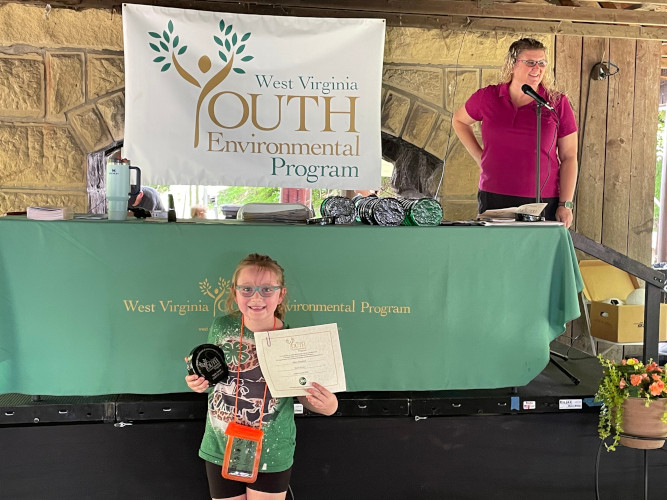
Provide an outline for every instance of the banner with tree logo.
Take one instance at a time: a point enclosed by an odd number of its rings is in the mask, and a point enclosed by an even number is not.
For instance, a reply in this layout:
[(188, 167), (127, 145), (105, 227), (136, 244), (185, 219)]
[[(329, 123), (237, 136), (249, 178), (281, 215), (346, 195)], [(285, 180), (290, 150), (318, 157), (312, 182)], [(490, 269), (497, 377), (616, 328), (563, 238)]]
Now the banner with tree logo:
[(142, 169), (144, 184), (199, 184), (353, 189), (372, 189), (380, 185), (381, 154), (380, 131), (380, 102), (385, 20), (308, 18), (244, 15), (125, 4), (123, 10), (125, 65), (125, 120), (124, 155)]

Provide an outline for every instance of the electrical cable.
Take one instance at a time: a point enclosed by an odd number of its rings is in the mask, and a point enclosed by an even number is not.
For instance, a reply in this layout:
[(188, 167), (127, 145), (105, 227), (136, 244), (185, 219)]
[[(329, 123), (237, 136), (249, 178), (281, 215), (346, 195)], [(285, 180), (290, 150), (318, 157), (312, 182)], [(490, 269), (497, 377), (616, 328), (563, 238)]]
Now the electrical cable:
[(542, 191), (547, 183), (550, 176), (550, 159), (551, 159), (550, 155), (556, 143), (557, 138), (557, 134), (560, 124), (559, 116), (553, 111), (553, 115), (556, 119), (556, 126), (554, 130), (552, 141), (547, 152), (547, 175), (543, 183), (540, 188), (540, 200), (542, 197)]
[[(581, 135), (580, 146), (578, 151), (577, 168), (577, 181), (576, 179), (574, 194), (573, 198), (576, 198), (576, 194), (578, 193), (578, 186), (580, 179), (580, 175), (582, 162), (583, 150), (582, 146), (584, 143), (587, 118), (591, 84), (589, 83), (585, 101), (583, 118), (581, 121)], [(589, 80), (599, 80), (594, 75), (596, 74), (597, 68), (601, 63), (596, 63), (591, 69)], [(574, 342), (580, 338), (583, 333), (582, 333), (571, 339), (568, 349), (566, 351), (565, 355), (569, 357), (569, 353), (574, 344)], [(583, 307), (587, 307), (584, 303)]]
[[(589, 99), (590, 99), (590, 82), (589, 84), (585, 101), (584, 111), (581, 128), (580, 147), (579, 147), (577, 163), (578, 169), (578, 174), (581, 170), (583, 151), (583, 147), (582, 147), (584, 143), (587, 119)], [(575, 186), (575, 198), (578, 191), (578, 185), (581, 176), (577, 175), (577, 180)]]
[[(458, 51), (455, 65), (454, 86), (451, 102), (454, 104), (458, 85), (458, 76), (460, 55), (463, 47), (468, 30), (474, 21), (468, 18), (460, 45)], [(450, 119), (450, 124), (445, 151), (442, 163), (442, 173), (433, 197), (434, 200), (437, 197), (443, 182), (445, 173), (445, 167), (447, 158), (450, 152), (449, 149), (453, 127), (453, 115), (455, 110), (453, 110)]]
[(599, 489), (599, 476), (600, 460), (601, 450), (604, 442), (601, 438), (597, 452), (596, 460), (595, 465), (595, 490), (596, 500), (600, 500)]
[[(589, 76), (590, 81), (599, 81), (604, 80), (610, 76), (614, 76), (620, 72), (620, 68), (616, 65), (608, 61), (608, 65), (616, 69), (614, 72), (609, 72), (608, 67), (605, 67), (603, 60), (599, 63), (596, 63), (591, 69)], [(581, 170), (583, 153), (583, 145), (585, 142), (585, 136), (586, 126), (588, 119), (588, 108), (590, 97), (591, 84), (589, 84), (587, 91), (581, 128), (580, 145), (578, 153), (577, 166), (578, 164), (578, 174)], [(580, 176), (577, 174), (577, 181), (575, 185), (575, 195), (578, 191), (578, 187)]]

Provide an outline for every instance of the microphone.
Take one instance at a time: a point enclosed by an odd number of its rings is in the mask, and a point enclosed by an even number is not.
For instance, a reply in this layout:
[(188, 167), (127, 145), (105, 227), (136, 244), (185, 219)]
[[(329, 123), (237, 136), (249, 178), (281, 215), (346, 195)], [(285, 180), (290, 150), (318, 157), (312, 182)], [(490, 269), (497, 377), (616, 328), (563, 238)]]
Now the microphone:
[(550, 104), (529, 85), (525, 84), (520, 88), (524, 93), (534, 99), (538, 104), (543, 106), (552, 111), (555, 112), (555, 110), (551, 104)]

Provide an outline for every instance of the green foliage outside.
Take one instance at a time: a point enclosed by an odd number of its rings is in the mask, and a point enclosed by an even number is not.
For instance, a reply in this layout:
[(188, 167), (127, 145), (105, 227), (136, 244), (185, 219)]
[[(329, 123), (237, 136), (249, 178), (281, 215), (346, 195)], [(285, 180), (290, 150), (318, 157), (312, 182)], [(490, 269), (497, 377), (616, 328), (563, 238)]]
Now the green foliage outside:
[[(218, 192), (216, 200), (218, 206), (225, 204), (268, 203), (280, 203), (280, 188), (274, 187), (255, 187), (229, 186)], [(311, 192), (311, 202), (315, 217), (321, 217), (320, 208), (321, 204), (324, 199), (331, 196), (340, 196), (343, 191), (336, 189), (313, 189)], [(383, 176), (381, 190), (378, 194), (380, 197), (395, 196), (391, 187), (391, 179)]]
[(229, 186), (218, 192), (216, 199), (218, 206), (225, 204), (233, 204), (260, 203), (280, 203), (280, 188), (274, 187), (255, 187), (233, 186)]
[(396, 193), (394, 189), (391, 185), (391, 177), (381, 177), (381, 184), (380, 191), (378, 194), (379, 197), (396, 197)]
[[(248, 203), (280, 203), (280, 187), (263, 187), (229, 186), (220, 189), (215, 195), (215, 199), (211, 198), (205, 204), (207, 210), (221, 209), (222, 205), (244, 205)], [(191, 185), (184, 194), (183, 190), (173, 189), (177, 209), (183, 205), (187, 207), (185, 217), (189, 217), (188, 212), (190, 204), (195, 203), (188, 200), (200, 200), (200, 190), (206, 187), (198, 185)], [(311, 205), (315, 217), (321, 217), (320, 207), (324, 199), (331, 196), (341, 196), (343, 191), (339, 189), (311, 189)], [(381, 185), (377, 195), (381, 197), (392, 197), (396, 196), (391, 184), (391, 176), (384, 175), (381, 179)], [(162, 194), (172, 192), (172, 189), (178, 186), (160, 185), (152, 185)], [(212, 196), (214, 192), (210, 190), (204, 192)]]
[[(229, 204), (234, 204), (243, 205), (247, 203), (280, 203), (280, 188), (276, 187), (259, 187), (229, 186), (218, 191), (215, 200), (215, 204), (218, 207)], [(324, 199), (331, 196), (340, 196), (343, 191), (336, 189), (313, 189), (311, 192), (311, 202), (315, 217), (321, 217), (320, 208), (321, 204)], [(394, 196), (393, 191), (390, 185), (390, 178), (383, 176), (381, 191), (377, 194), (381, 197)], [(194, 200), (199, 199), (199, 191), (202, 186), (190, 186), (189, 198)], [(155, 188), (162, 194), (171, 192), (171, 186), (167, 185), (150, 185)], [(205, 207), (209, 210), (215, 208), (214, 203), (207, 203)]]

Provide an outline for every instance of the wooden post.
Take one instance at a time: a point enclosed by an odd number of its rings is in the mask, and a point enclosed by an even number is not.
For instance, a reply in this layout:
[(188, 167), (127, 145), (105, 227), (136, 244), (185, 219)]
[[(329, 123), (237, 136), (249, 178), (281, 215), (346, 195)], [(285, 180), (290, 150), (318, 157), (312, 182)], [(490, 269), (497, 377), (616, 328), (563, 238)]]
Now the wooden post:
[(658, 262), (663, 262), (667, 261), (667, 202), (667, 162), (665, 158), (667, 150), (667, 127), (664, 127), (662, 141), (663, 146), (662, 165), (661, 169), (662, 173), (661, 179), (660, 200), (660, 205), (658, 225), (657, 246), (656, 253)]

